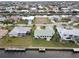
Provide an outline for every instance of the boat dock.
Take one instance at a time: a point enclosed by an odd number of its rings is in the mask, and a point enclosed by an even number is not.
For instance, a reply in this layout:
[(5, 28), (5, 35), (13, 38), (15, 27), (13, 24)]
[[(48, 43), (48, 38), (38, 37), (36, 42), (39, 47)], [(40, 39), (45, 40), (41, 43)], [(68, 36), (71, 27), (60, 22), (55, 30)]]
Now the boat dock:
[(79, 48), (73, 48), (73, 52), (79, 52)]
[(39, 52), (45, 52), (45, 48), (39, 48)]

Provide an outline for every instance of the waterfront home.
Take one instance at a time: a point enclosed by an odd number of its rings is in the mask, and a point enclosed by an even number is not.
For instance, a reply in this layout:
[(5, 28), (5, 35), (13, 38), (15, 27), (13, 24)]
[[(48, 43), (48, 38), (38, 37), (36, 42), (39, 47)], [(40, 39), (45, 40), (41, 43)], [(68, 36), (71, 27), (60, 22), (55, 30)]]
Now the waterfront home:
[(61, 15), (62, 18), (67, 18), (73, 16), (71, 15)]
[(16, 7), (14, 6), (9, 6), (11, 7), (6, 7), (6, 11), (13, 12), (14, 11)]
[(30, 10), (30, 12), (37, 12), (37, 8), (35, 7), (31, 7)]
[(33, 19), (34, 21), (34, 16), (29, 16), (25, 17), (22, 17), (22, 19), (28, 21), (29, 26), (31, 24), (32, 24)]
[(0, 27), (0, 39), (8, 33), (8, 30), (2, 29)]
[(76, 16), (71, 16), (71, 21), (79, 21), (79, 15), (74, 15)]
[(64, 7), (66, 8), (61, 8), (61, 11), (66, 13), (67, 12), (71, 11), (70, 10), (70, 8), (68, 8)]
[(45, 18), (49, 16), (46, 15), (37, 15), (34, 17), (38, 18), (42, 19), (40, 18)]
[(12, 29), (10, 33), (9, 31), (9, 36), (12, 37), (12, 36), (19, 37), (23, 37), (29, 35), (31, 32), (31, 28), (29, 27), (14, 27), (13, 30)]
[(58, 6), (54, 6), (53, 4), (53, 6), (51, 5), (47, 6), (50, 8), (48, 9), (55, 12), (59, 12), (59, 7)]
[(21, 12), (29, 12), (29, 10), (21, 10)]
[(5, 18), (7, 17), (0, 16), (0, 21), (2, 22), (8, 19)]
[(72, 11), (79, 12), (79, 9), (73, 9), (70, 11), (74, 12)]
[(62, 26), (57, 26), (57, 30), (61, 38), (60, 42), (61, 41), (76, 41), (77, 40), (78, 42), (79, 38), (79, 29), (77, 28), (76, 28), (69, 26), (64, 26), (60, 25)]
[(51, 41), (50, 40), (54, 34), (55, 33), (52, 27), (48, 26), (46, 26), (46, 27), (42, 29), (41, 27), (37, 27), (34, 32), (34, 37), (37, 39), (46, 39), (47, 41)]
[(10, 20), (14, 20), (16, 22), (21, 20), (22, 18), (22, 16), (17, 15), (15, 16), (11, 16), (10, 17), (9, 16)]
[(51, 20), (51, 22), (56, 21), (60, 21), (61, 19), (62, 18), (58, 15), (51, 15), (53, 16), (48, 16), (49, 20)]
[(58, 12), (59, 12), (59, 7), (57, 6), (53, 6), (53, 11)]

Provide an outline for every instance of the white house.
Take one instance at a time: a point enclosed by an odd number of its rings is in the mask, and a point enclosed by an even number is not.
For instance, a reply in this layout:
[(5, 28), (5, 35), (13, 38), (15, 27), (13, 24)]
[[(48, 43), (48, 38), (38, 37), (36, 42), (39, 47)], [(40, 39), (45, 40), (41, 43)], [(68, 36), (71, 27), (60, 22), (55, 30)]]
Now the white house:
[(57, 6), (53, 6), (53, 11), (58, 12), (59, 12), (59, 7)]
[(30, 12), (37, 12), (37, 8), (35, 7), (31, 7), (30, 10)]
[(65, 13), (70, 11), (70, 8), (61, 8), (61, 11), (65, 12)]
[(33, 23), (32, 22), (34, 18), (34, 16), (28, 16), (26, 17), (22, 17), (23, 20), (27, 20), (29, 25)]
[(70, 11), (75, 11), (79, 12), (79, 9), (73, 9)]
[(74, 15), (76, 16), (71, 16), (71, 21), (79, 21), (79, 15)]
[(31, 28), (29, 27), (15, 27), (10, 33), (9, 31), (9, 36), (12, 37), (13, 36), (18, 37), (22, 37), (26, 36), (31, 33)]
[(65, 40), (63, 41), (67, 40), (65, 41), (70, 41), (71, 40), (72, 41), (79, 40), (79, 29), (77, 28), (72, 27), (68, 26), (57, 26), (57, 30), (61, 38), (61, 41)]
[(6, 17), (4, 17), (0, 16), (0, 21), (4, 21), (7, 20)]
[(11, 7), (6, 7), (6, 11), (13, 12), (14, 11), (16, 7), (14, 6), (9, 6)]
[(53, 16), (48, 16), (48, 18), (52, 21), (50, 22), (56, 21), (60, 21), (61, 19), (62, 18), (58, 15), (51, 15)]
[(42, 39), (46, 39), (47, 41), (51, 41), (50, 40), (54, 34), (55, 33), (52, 27), (47, 26), (45, 29), (37, 28), (35, 29), (34, 33), (34, 37), (38, 39), (41, 38)]

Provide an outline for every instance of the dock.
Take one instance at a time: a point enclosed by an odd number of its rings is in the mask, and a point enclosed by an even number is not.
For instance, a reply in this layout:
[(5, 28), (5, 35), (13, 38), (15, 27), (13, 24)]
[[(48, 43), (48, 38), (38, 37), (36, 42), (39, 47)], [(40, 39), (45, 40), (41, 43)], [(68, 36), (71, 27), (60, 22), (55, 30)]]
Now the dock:
[(5, 48), (5, 51), (17, 51), (15, 52), (22, 51), (26, 51), (26, 48)]
[(39, 48), (39, 52), (45, 52), (45, 48)]
[(79, 48), (73, 48), (73, 52), (79, 52)]

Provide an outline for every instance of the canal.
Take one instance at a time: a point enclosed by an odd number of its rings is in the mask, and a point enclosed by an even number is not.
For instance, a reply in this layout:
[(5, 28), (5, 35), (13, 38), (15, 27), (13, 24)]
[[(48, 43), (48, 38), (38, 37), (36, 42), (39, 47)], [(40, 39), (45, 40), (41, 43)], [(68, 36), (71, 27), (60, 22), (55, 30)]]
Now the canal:
[(37, 51), (33, 50), (29, 50), (25, 52), (6, 52), (2, 50), (0, 50), (0, 58), (78, 58), (79, 57), (79, 53), (74, 53), (71, 51), (49, 51), (43, 52), (39, 52), (36, 50)]

